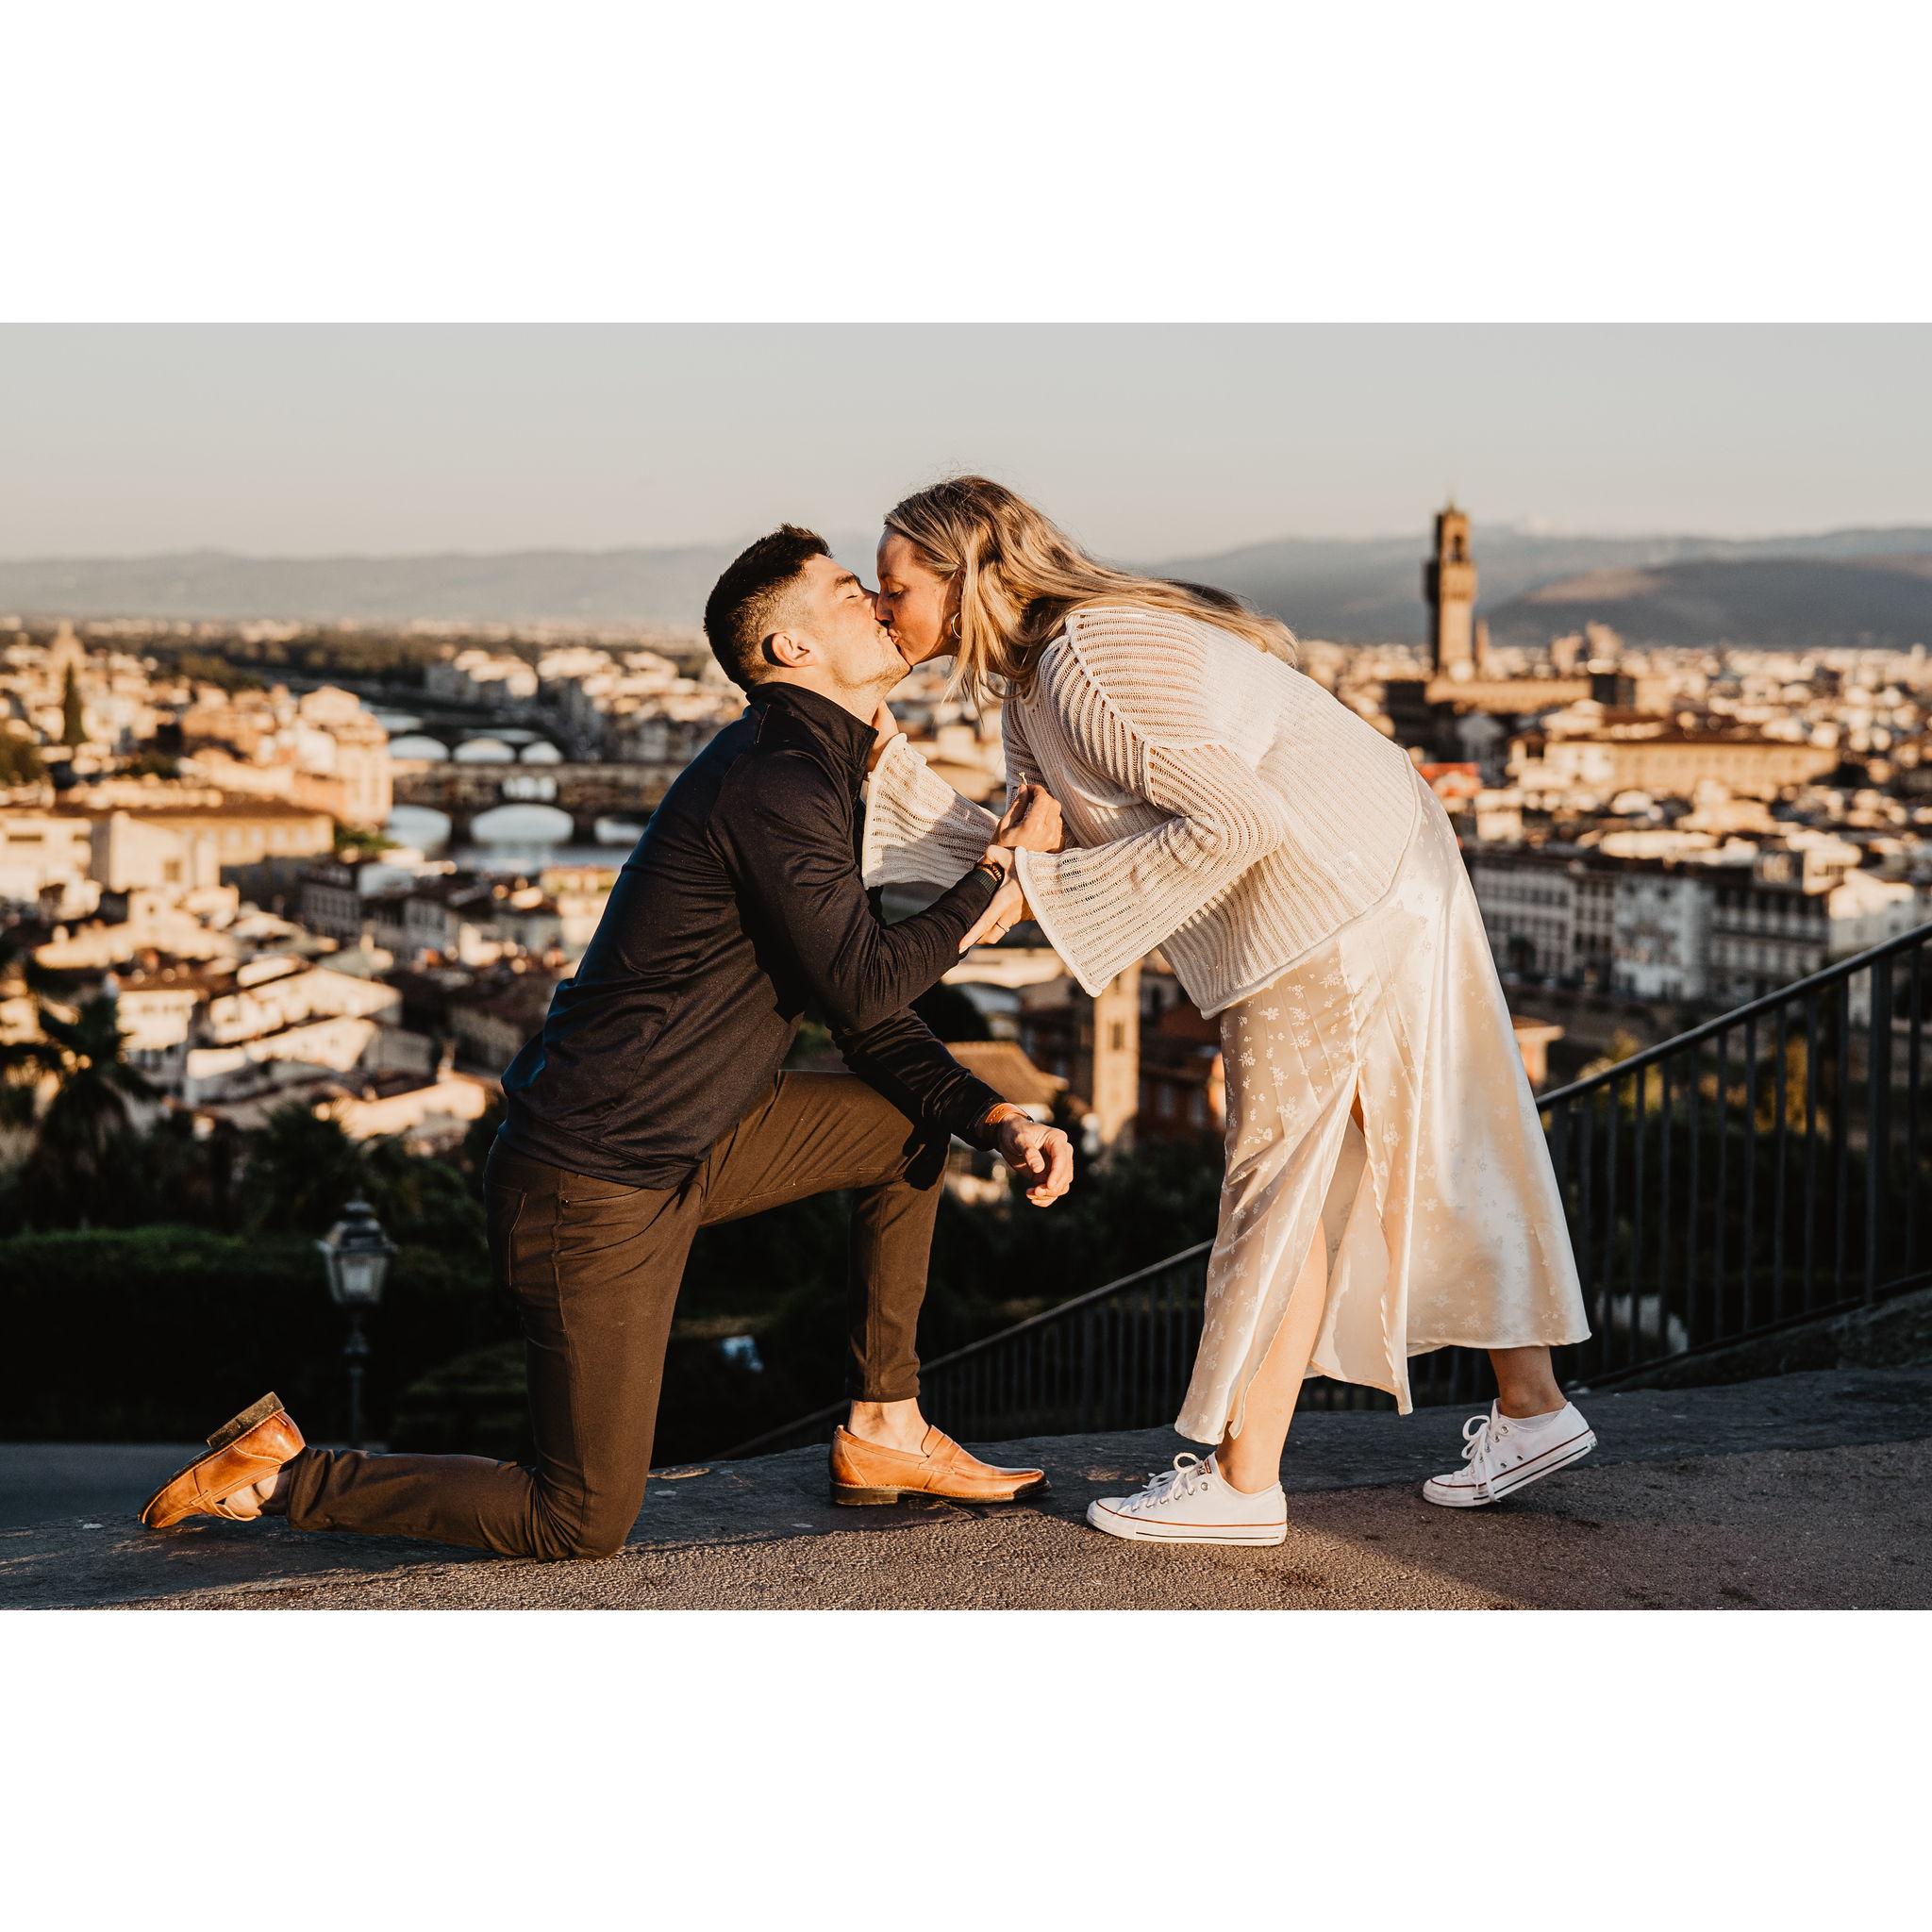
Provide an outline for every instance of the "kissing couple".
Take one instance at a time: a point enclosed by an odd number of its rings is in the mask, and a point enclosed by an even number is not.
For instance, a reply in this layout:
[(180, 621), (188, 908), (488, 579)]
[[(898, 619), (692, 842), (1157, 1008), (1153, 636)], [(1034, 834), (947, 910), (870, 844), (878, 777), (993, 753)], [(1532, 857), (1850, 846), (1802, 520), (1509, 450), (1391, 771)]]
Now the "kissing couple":
[[(789, 525), (750, 546), (719, 578), (704, 612), (708, 643), (748, 703), (673, 784), (624, 867), (585, 956), (503, 1077), (507, 1111), (484, 1174), (491, 1266), (521, 1311), (536, 1462), (312, 1449), (273, 1395), (230, 1421), (142, 1513), (158, 1529), (197, 1513), (458, 1543), (526, 1557), (605, 1557), (622, 1546), (643, 1502), (665, 1351), (688, 1249), (697, 1228), (827, 1191), (851, 1191), (846, 1419), (829, 1450), (833, 1500), (866, 1505), (914, 1495), (1005, 1504), (1043, 1491), (1043, 1472), (988, 1465), (926, 1421), (919, 1406), (916, 1329), (950, 1138), (1000, 1153), (1036, 1207), (1049, 1208), (1072, 1182), (1072, 1146), (963, 1069), (909, 1008), (970, 946), (1032, 920), (1090, 995), (1158, 946), (1203, 1014), (1219, 1018), (1226, 1074), (1225, 1170), (1196, 1361), (1175, 1428), (1203, 1445), (1133, 1494), (1094, 1499), (1087, 1522), (1125, 1540), (1274, 1545), (1287, 1536), (1280, 1464), (1302, 1380), (1320, 1374), (1386, 1391), (1409, 1411), (1408, 1357), (1452, 1344), (1488, 1350), (1498, 1396), (1465, 1430), (1460, 1465), (1424, 1482), (1423, 1496), (1450, 1508), (1488, 1506), (1588, 1455), (1596, 1437), (1554, 1377), (1550, 1351), (1589, 1332), (1555, 1174), (1474, 897), (1446, 812), (1405, 752), (1298, 668), (1292, 633), (1220, 591), (1108, 568), (1003, 485), (967, 475), (916, 492), (886, 516), (872, 590), (812, 533)], [(949, 655), (955, 690), (1001, 708), (1008, 793), (1000, 817), (955, 793), (896, 729), (885, 700), (912, 665)], [(782, 1070), (805, 1013), (825, 1022), (849, 1072)], [(940, 889), (925, 910), (887, 925), (869, 889), (898, 882)]]

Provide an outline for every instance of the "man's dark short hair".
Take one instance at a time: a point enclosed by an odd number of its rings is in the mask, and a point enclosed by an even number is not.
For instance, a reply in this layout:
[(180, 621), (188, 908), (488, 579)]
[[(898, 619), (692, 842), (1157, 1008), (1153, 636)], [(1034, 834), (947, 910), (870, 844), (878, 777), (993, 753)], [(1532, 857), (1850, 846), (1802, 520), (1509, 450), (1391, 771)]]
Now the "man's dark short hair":
[(778, 626), (775, 620), (786, 593), (812, 557), (830, 555), (825, 540), (808, 529), (787, 524), (750, 545), (723, 572), (705, 605), (704, 627), (710, 647), (726, 675), (746, 691), (769, 670), (762, 653), (763, 641)]

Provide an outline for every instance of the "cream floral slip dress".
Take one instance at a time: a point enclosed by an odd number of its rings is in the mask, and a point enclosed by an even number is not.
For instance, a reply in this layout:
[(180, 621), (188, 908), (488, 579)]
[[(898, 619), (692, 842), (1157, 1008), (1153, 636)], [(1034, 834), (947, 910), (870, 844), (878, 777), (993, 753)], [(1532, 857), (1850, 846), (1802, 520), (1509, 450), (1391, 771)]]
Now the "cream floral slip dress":
[[(1202, 1442), (1240, 1426), (1245, 1391), (1279, 1327), (1312, 1240), (1324, 1238), (1331, 1255), (1326, 1295), (1309, 1372), (1382, 1389), (1409, 1409), (1408, 1357), (1453, 1343), (1483, 1348), (1574, 1342), (1590, 1332), (1554, 1171), (1476, 903), (1446, 811), (1404, 753), (1302, 673), (1210, 625), (1139, 608), (1078, 610), (1003, 711), (1009, 783), (1042, 782), (1063, 807), (1066, 849), (1019, 855), (1027, 897), (1041, 926), (1090, 994), (1158, 944), (1204, 1015), (1220, 1017), (1226, 1075), (1226, 1170), (1208, 1275), (1202, 1343), (1176, 1428)], [(985, 848), (995, 819), (952, 791), (899, 736), (884, 748), (870, 784), (863, 855), (868, 883), (949, 884)]]
[[(1451, 1344), (1485, 1348), (1576, 1342), (1590, 1333), (1556, 1176), (1473, 890), (1447, 813), (1418, 773), (1416, 826), (1387, 895), (1292, 965), (1277, 981), (1221, 1014), (1227, 1096), (1226, 1170), (1208, 1272), (1201, 1347), (1176, 1427), (1193, 1440), (1218, 1441), (1279, 1327), (1310, 1242), (1320, 1234), (1328, 1245), (1331, 1275), (1309, 1372), (1384, 1390), (1409, 1410), (1407, 1357)], [(1351, 1118), (1358, 1091), (1364, 1127)]]

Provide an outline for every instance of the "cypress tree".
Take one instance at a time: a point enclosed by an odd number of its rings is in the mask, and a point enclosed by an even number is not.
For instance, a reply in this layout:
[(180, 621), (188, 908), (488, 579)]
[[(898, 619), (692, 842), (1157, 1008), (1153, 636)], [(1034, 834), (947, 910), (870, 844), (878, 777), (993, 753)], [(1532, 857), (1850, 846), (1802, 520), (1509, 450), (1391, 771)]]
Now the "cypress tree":
[(80, 746), (87, 739), (82, 702), (77, 687), (74, 667), (70, 664), (66, 672), (62, 699), (62, 724), (61, 742), (71, 749)]

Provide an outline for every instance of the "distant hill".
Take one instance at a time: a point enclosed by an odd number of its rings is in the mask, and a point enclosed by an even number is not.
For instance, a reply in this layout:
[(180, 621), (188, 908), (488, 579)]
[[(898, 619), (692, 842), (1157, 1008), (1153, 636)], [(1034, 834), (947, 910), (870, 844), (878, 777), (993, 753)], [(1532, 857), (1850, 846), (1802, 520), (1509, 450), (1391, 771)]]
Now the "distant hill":
[[(1861, 529), (1752, 541), (1676, 536), (1609, 538), (1556, 535), (1478, 522), (1474, 535), (1483, 609), (1499, 642), (1536, 642), (1596, 618), (1634, 641), (1694, 644), (1718, 641), (1932, 642), (1932, 528)], [(737, 543), (684, 547), (379, 558), (269, 558), (208, 551), (146, 558), (0, 561), (0, 610), (30, 616), (244, 619), (698, 624), (705, 596)], [(1426, 530), (1407, 537), (1365, 540), (1281, 539), (1212, 556), (1172, 559), (1150, 567), (1222, 585), (1281, 615), (1304, 635), (1344, 642), (1419, 641), (1425, 632), (1421, 579)], [(872, 540), (863, 534), (834, 541), (843, 556), (869, 556)]]
[(1704, 559), (1654, 568), (1598, 570), (1538, 587), (1490, 611), (1491, 633), (1497, 642), (1535, 643), (1595, 619), (1608, 624), (1631, 643), (1715, 644), (1724, 641), (1774, 645), (1908, 645), (1932, 641), (1932, 556), (1909, 554), (1852, 558), (1764, 558), (1746, 560)]
[[(1479, 575), (1479, 605), (1498, 642), (1539, 643), (1596, 618), (1636, 641), (1693, 644), (1716, 641), (1861, 641), (1907, 645), (1932, 638), (1932, 528), (1891, 528), (1748, 541), (1667, 536), (1623, 538), (1556, 536), (1477, 523), (1473, 545)], [(1281, 617), (1306, 636), (1341, 641), (1422, 641), (1427, 630), (1421, 578), (1426, 541), (1418, 537), (1351, 541), (1287, 539), (1213, 556), (1169, 560), (1161, 571), (1222, 585)]]
[(210, 550), (150, 558), (0, 561), (0, 608), (38, 616), (392, 621), (422, 619), (508, 623), (541, 621), (697, 625), (711, 584), (740, 546), (723, 544), (684, 548), (299, 558), (248, 558)]

